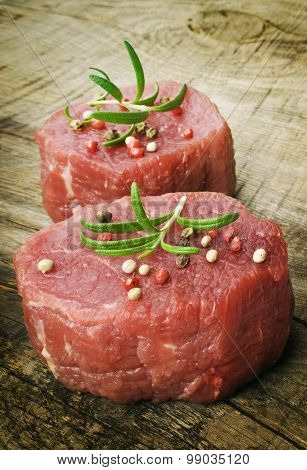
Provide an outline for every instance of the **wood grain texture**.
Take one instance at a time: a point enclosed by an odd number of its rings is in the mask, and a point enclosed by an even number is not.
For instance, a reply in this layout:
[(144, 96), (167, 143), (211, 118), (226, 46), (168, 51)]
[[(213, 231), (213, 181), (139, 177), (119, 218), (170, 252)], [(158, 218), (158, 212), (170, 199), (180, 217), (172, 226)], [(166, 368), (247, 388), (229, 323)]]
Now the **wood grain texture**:
[[(251, 448), (293, 449), (306, 447), (306, 417), (303, 412), (306, 401), (306, 271), (304, 267), (307, 235), (306, 226), (306, 67), (307, 63), (306, 4), (301, 0), (266, 1), (228, 0), (189, 1), (177, 0), (90, 1), (17, 0), (4, 2), (1, 12), (1, 86), (0, 235), (1, 239), (0, 288), (1, 309), (0, 318), (0, 414), (0, 444), (3, 449), (35, 448), (166, 449)], [(124, 407), (86, 394), (69, 392), (56, 382), (43, 364), (39, 362), (27, 338), (12, 265), (12, 255), (31, 233), (50, 223), (41, 205), (38, 152), (33, 141), (34, 128), (41, 125), (48, 115), (68, 101), (91, 95), (95, 90), (87, 77), (88, 66), (102, 64), (120, 84), (125, 85), (134, 78), (122, 46), (122, 39), (132, 40), (144, 62), (147, 79), (172, 78), (180, 82), (184, 80), (210, 96), (217, 104), (232, 128), (236, 150), (237, 172), (237, 196), (257, 215), (278, 221), (282, 226), (289, 248), (289, 263), (296, 301), (295, 317), (289, 343), (283, 357), (273, 369), (229, 399), (209, 406), (170, 402), (157, 406), (144, 402)]]

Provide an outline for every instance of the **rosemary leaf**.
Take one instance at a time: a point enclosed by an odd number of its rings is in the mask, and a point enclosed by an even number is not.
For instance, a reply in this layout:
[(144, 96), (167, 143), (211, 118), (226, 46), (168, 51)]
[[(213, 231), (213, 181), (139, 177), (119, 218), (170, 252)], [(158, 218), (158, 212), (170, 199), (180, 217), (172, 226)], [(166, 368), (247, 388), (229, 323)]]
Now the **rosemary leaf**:
[(147, 250), (146, 250), (138, 256), (139, 261), (140, 260), (145, 257), (149, 255), (155, 251), (155, 249), (149, 249)]
[(108, 250), (106, 249), (97, 249), (94, 251), (98, 254), (108, 256), (124, 256), (133, 254), (138, 253), (151, 246), (152, 245), (151, 241), (150, 243), (144, 244), (139, 246), (127, 248), (113, 249)]
[(181, 89), (177, 96), (173, 99), (163, 104), (155, 106), (150, 107), (150, 111), (158, 111), (162, 112), (169, 111), (173, 110), (179, 107), (182, 103), (184, 99), (187, 90), (187, 86), (188, 85), (184, 84)]
[(131, 44), (127, 41), (125, 39), (124, 43), (126, 47), (132, 63), (135, 72), (137, 84), (137, 90), (134, 102), (136, 103), (142, 96), (144, 90), (145, 84), (145, 80), (143, 68), (139, 58)]
[(100, 77), (96, 75), (90, 75), (89, 78), (95, 83), (101, 87), (105, 90), (118, 101), (121, 102), (123, 98), (122, 92), (120, 90), (116, 85), (109, 80), (102, 77)]
[(94, 240), (86, 236), (81, 232), (80, 235), (80, 239), (83, 244), (88, 247), (97, 250), (105, 249), (110, 250), (136, 247), (138, 246), (142, 246), (148, 243), (156, 240), (159, 235), (152, 235), (121, 240), (110, 241), (106, 241)]
[(196, 254), (200, 252), (200, 250), (199, 248), (190, 246), (191, 247), (185, 246), (187, 247), (180, 246), (176, 246), (167, 244), (167, 243), (162, 240), (161, 243), (162, 248), (166, 251), (176, 254)]
[(121, 142), (125, 141), (126, 137), (130, 136), (133, 132), (135, 128), (135, 125), (133, 124), (126, 133), (125, 133), (114, 139), (109, 141), (106, 141), (102, 144), (106, 147), (109, 147), (114, 146)]
[(143, 229), (149, 232), (157, 233), (160, 231), (154, 227), (150, 221), (143, 207), (138, 186), (137, 186), (136, 182), (133, 182), (131, 186), (131, 203), (136, 216), (136, 218), (139, 223), (142, 227)]
[(143, 121), (148, 118), (148, 111), (124, 112), (101, 111), (97, 111), (92, 114), (93, 118), (107, 122), (118, 124), (135, 124)]
[(155, 101), (159, 93), (159, 86), (157, 82), (155, 82), (155, 89), (153, 94), (152, 95), (145, 98), (141, 100), (138, 100), (137, 104), (141, 105), (145, 105), (149, 106), (153, 104)]
[(69, 122), (73, 121), (73, 117), (70, 115), (69, 110), (69, 106), (66, 106), (64, 109), (64, 114), (66, 118)]
[(230, 213), (219, 217), (206, 219), (188, 219), (180, 217), (177, 218), (177, 222), (181, 225), (185, 227), (189, 227), (198, 230), (209, 230), (218, 228), (227, 225), (235, 220), (239, 217), (239, 213)]
[[(80, 224), (86, 229), (93, 232), (98, 233), (134, 233), (143, 230), (139, 222), (135, 221), (121, 222), (103, 223), (99, 223), (89, 222), (81, 218)], [(149, 219), (152, 225), (155, 226), (159, 225), (164, 222), (168, 220), (173, 216), (173, 212), (167, 214), (160, 217), (154, 218)]]
[(107, 73), (102, 70), (102, 69), (94, 67), (90, 67), (90, 70), (94, 70), (97, 71), (103, 75), (104, 77), (105, 78), (110, 81), (111, 81), (110, 77), (107, 74)]

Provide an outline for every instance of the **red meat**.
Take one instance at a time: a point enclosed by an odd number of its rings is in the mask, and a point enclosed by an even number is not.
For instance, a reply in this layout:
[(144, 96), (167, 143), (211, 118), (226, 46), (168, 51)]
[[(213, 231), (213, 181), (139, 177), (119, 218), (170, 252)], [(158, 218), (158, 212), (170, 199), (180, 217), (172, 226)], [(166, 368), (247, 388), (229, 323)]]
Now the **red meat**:
[[(36, 130), (36, 140), (39, 145), (41, 157), (41, 182), (44, 206), (51, 218), (55, 221), (63, 220), (72, 215), (72, 209), (78, 205), (96, 204), (105, 201), (110, 201), (129, 194), (132, 181), (137, 181), (143, 195), (156, 195), (178, 191), (217, 191), (232, 195), (235, 188), (235, 166), (232, 139), (229, 127), (218, 111), (217, 107), (203, 94), (189, 87), (182, 106), (183, 114), (174, 116), (172, 112), (152, 113), (147, 121), (150, 126), (156, 127), (159, 131), (157, 142), (157, 152), (151, 153), (146, 152), (143, 157), (136, 159), (130, 158), (126, 145), (122, 144), (114, 148), (106, 149), (102, 144), (104, 130), (96, 130), (88, 126), (80, 132), (73, 131), (65, 118), (62, 110), (57, 111), (47, 121), (41, 130)], [(178, 92), (181, 85), (168, 81), (160, 83), (160, 96), (174, 97)], [(95, 152), (88, 152), (85, 147), (87, 140), (98, 140), (100, 149)], [(82, 117), (83, 110), (90, 109), (81, 105), (75, 105), (71, 112), (76, 117)], [(193, 129), (193, 138), (184, 139), (181, 134), (187, 128)], [(125, 96), (132, 98), (134, 94), (134, 88), (125, 88)], [(107, 129), (117, 128), (121, 133), (126, 127), (107, 124)], [(148, 141), (144, 135), (139, 138), (145, 147)], [(145, 91), (145, 95), (152, 92), (151, 86)]]
[[(210, 248), (217, 249), (219, 256), (215, 263), (207, 263), (205, 256), (207, 249), (202, 248), (200, 254), (191, 256), (189, 265), (182, 269), (176, 268), (176, 256), (159, 249), (145, 259), (152, 269), (148, 276), (139, 276), (142, 298), (136, 301), (128, 300), (125, 282), (129, 276), (122, 271), (121, 266), (125, 258), (103, 257), (82, 246), (79, 240), (81, 214), (89, 220), (93, 217), (94, 207), (79, 208), (72, 218), (44, 229), (31, 237), (15, 256), (15, 265), (20, 293), (23, 299), (24, 316), (29, 335), (36, 351), (48, 365), (57, 379), (72, 390), (86, 391), (124, 403), (144, 399), (159, 401), (170, 399), (182, 399), (198, 402), (211, 402), (226, 396), (268, 368), (280, 357), (288, 337), (293, 307), (293, 296), (287, 268), (287, 250), (280, 228), (276, 223), (259, 219), (251, 215), (240, 202), (221, 194), (213, 193), (190, 193), (182, 215), (186, 217), (208, 217), (234, 211), (240, 212), (240, 217), (233, 225), (243, 244), (240, 251), (234, 252), (223, 238), (224, 228), (220, 229)], [(150, 196), (142, 198), (147, 211), (152, 217), (172, 210), (182, 194), (174, 193), (158, 197)], [(108, 205), (114, 221), (133, 218), (129, 198), (125, 197)], [(56, 263), (50, 272), (43, 274), (37, 269), (37, 262), (43, 258), (50, 258)], [(170, 280), (160, 287), (155, 282), (155, 272), (165, 267), (170, 273)], [(261, 264), (255, 264), (251, 258), (256, 248), (265, 248), (268, 258)], [(181, 228), (175, 224), (168, 240), (174, 242), (180, 238)], [(203, 233), (194, 233), (192, 245), (199, 246)]]

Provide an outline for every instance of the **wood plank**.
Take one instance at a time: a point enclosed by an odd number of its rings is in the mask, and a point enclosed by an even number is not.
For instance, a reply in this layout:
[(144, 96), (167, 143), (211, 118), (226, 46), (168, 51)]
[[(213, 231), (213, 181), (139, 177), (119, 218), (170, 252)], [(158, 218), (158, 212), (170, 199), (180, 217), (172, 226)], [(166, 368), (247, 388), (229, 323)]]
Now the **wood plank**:
[[(167, 403), (157, 406), (145, 402), (127, 406), (115, 404), (106, 399), (97, 398), (87, 394), (73, 393), (65, 389), (55, 381), (49, 371), (34, 357), (34, 353), (27, 341), (23, 341), (19, 335), (17, 350), (16, 344), (1, 342), (1, 353), (4, 357), (7, 370), (3, 369), (0, 383), (3, 406), (7, 406), (7, 413), (23, 412), (24, 431), (30, 434), (28, 444), (37, 442), (38, 448), (55, 448), (59, 445), (68, 448), (96, 447), (98, 437), (100, 447), (109, 449), (111, 444), (117, 448), (135, 448), (136, 443), (141, 443), (143, 447), (164, 449), (179, 448), (188, 449), (229, 448), (236, 435), (237, 448), (280, 448), (289, 449), (297, 448), (298, 445), (264, 427), (228, 404), (222, 403), (206, 406), (181, 403)], [(103, 437), (98, 434), (92, 443), (80, 433), (74, 441), (75, 432), (70, 427), (78, 426), (82, 430), (85, 425), (82, 420), (94, 427), (95, 422), (108, 431)], [(14, 432), (14, 445), (19, 448), (25, 445)], [(49, 424), (54, 433), (44, 437), (44, 424)], [(6, 422), (0, 425), (3, 435), (8, 435)], [(116, 430), (117, 442), (109, 429)], [(36, 442), (38, 430), (41, 437)], [(61, 439), (59, 444), (58, 433), (60, 431)], [(32, 416), (38, 419), (33, 421)]]
[[(306, 102), (306, 18), (303, 1), (282, 0), (251, 2), (247, 0), (195, 0), (188, 2), (181, 0), (134, 0), (132, 4), (123, 0), (98, 2), (88, 0), (59, 2), (48, 0), (10, 0), (4, 4), (17, 27), (2, 9), (1, 16), (0, 40), (2, 44), (2, 103), (0, 109), (1, 146), (4, 157), (0, 159), (0, 231), (2, 254), (0, 266), (1, 334), (1, 386), (5, 400), (1, 404), (0, 438), (5, 448), (80, 448), (84, 447), (122, 448), (306, 448), (306, 428), (302, 411), (306, 387), (304, 374), (306, 277), (304, 262), (306, 251), (306, 157)], [(96, 92), (87, 78), (87, 67), (102, 64), (122, 86), (132, 80), (132, 72), (121, 43), (126, 38), (137, 44), (148, 79), (172, 78), (180, 82), (185, 80), (210, 96), (228, 120), (234, 135), (238, 176), (237, 195), (256, 215), (274, 219), (281, 224), (289, 247), (289, 266), (296, 299), (295, 319), (289, 344), (281, 361), (261, 378), (267, 392), (255, 381), (227, 401), (204, 407), (180, 402), (154, 406), (148, 403), (120, 406), (106, 400), (67, 391), (55, 381), (45, 367), (38, 361), (26, 337), (12, 264), (12, 255), (30, 234), (50, 223), (42, 207), (39, 182), (39, 158), (33, 139), (34, 130), (52, 111), (63, 106), (66, 96), (69, 102)], [(21, 424), (16, 429), (11, 424), (16, 421)], [(25, 35), (31, 47), (20, 36)]]

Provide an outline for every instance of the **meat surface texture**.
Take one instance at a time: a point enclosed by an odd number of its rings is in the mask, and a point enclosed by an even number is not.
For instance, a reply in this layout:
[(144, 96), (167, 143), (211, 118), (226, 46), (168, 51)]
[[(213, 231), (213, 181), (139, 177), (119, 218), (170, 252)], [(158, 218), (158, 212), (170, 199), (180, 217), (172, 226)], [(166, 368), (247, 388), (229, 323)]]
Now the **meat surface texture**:
[[(183, 191), (216, 191), (232, 195), (235, 188), (235, 167), (233, 145), (230, 129), (214, 104), (203, 94), (189, 87), (182, 106), (183, 114), (174, 117), (173, 112), (151, 113), (147, 121), (149, 126), (156, 127), (160, 132), (155, 140), (157, 144), (157, 151), (153, 153), (146, 152), (143, 157), (136, 159), (130, 157), (125, 144), (121, 144), (114, 148), (105, 148), (102, 143), (105, 130), (96, 130), (89, 126), (78, 132), (72, 130), (61, 109), (53, 114), (46, 122), (41, 130), (36, 130), (35, 139), (39, 146), (41, 157), (41, 181), (44, 207), (54, 221), (60, 221), (72, 216), (72, 209), (78, 205), (97, 204), (103, 201), (111, 201), (129, 194), (132, 181), (137, 181), (143, 195), (158, 195), (170, 192)], [(160, 96), (174, 97), (180, 89), (180, 85), (169, 81), (160, 82)], [(78, 104), (70, 108), (75, 118), (82, 118), (82, 112), (91, 108)], [(93, 153), (87, 151), (84, 144), (89, 140), (98, 140), (100, 149)], [(192, 128), (194, 134), (191, 139), (184, 139), (181, 134), (186, 128)], [(134, 98), (135, 89), (131, 87), (124, 90), (124, 97)], [(107, 124), (107, 129), (117, 129), (121, 134), (127, 127)], [(142, 134), (139, 139), (145, 147), (149, 140)], [(148, 85), (144, 96), (152, 93), (153, 87)]]
[[(241, 203), (220, 193), (187, 193), (188, 200), (182, 213), (184, 217), (205, 218), (236, 211), (241, 215), (233, 225), (244, 244), (240, 252), (230, 251), (230, 244), (223, 239), (224, 228), (220, 229), (210, 248), (215, 248), (220, 256), (215, 263), (207, 263), (205, 256), (207, 249), (202, 248), (200, 254), (191, 256), (189, 264), (183, 269), (176, 268), (176, 256), (159, 249), (143, 260), (151, 266), (150, 275), (139, 276), (142, 298), (137, 301), (129, 300), (123, 284), (129, 276), (121, 270), (124, 257), (104, 257), (83, 246), (79, 239), (81, 217), (94, 220), (94, 207), (79, 208), (70, 219), (53, 225), (35, 234), (19, 249), (14, 260), (20, 294), (23, 300), (24, 317), (30, 338), (38, 354), (48, 365), (55, 377), (69, 389), (84, 391), (125, 403), (143, 399), (152, 399), (159, 402), (171, 399), (180, 399), (204, 403), (213, 401), (229, 395), (272, 365), (280, 356), (288, 338), (293, 308), (293, 296), (287, 268), (287, 249), (278, 224), (253, 217)], [(152, 217), (172, 211), (182, 194), (174, 193), (158, 197), (150, 196), (143, 198), (146, 210)], [(129, 197), (124, 197), (108, 205), (115, 221), (133, 219)], [(162, 266), (170, 271), (170, 280), (162, 286), (155, 285), (155, 274)], [(44, 274), (37, 269), (37, 262), (44, 258), (51, 258), (55, 264), (52, 270)], [(251, 259), (256, 248), (265, 248), (268, 258), (261, 264), (255, 264)], [(172, 243), (178, 242), (182, 228), (176, 223), (167, 240)], [(195, 232), (191, 240), (193, 245), (200, 246), (202, 233)]]

